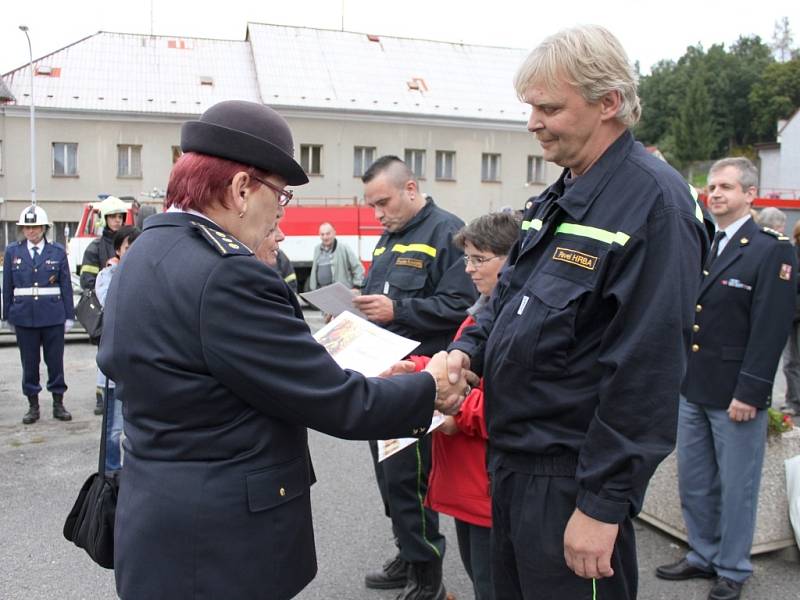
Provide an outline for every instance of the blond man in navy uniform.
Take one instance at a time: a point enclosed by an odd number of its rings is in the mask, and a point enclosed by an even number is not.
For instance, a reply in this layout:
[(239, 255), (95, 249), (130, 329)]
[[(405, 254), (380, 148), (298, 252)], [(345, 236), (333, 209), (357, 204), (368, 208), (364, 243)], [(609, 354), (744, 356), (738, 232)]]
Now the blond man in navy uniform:
[(74, 325), (74, 307), (67, 255), (63, 246), (48, 241), (45, 236), (50, 224), (45, 211), (34, 204), (22, 211), (17, 224), (21, 229), (26, 241), (13, 242), (5, 249), (3, 279), (3, 311), (4, 325), (15, 332), (23, 369), (22, 392), (28, 398), (29, 407), (21, 422), (32, 425), (40, 418), (39, 395), (41, 389), (39, 373), (41, 349), (48, 369), (47, 389), (53, 396), (53, 418), (68, 422), (72, 417), (63, 404), (63, 396), (67, 389), (63, 369), (64, 335)]
[(717, 221), (717, 231), (704, 271), (696, 307), (693, 340), (680, 403), (677, 445), (680, 495), (690, 548), (683, 560), (657, 568), (657, 575), (663, 579), (716, 578), (709, 595), (710, 600), (738, 600), (744, 583), (752, 573), (750, 557), (767, 427), (766, 422), (776, 368), (794, 316), (796, 259), (788, 238), (776, 231), (754, 223), (749, 210), (757, 193), (757, 170), (748, 159), (739, 157), (719, 160), (710, 169), (708, 183), (708, 208)]

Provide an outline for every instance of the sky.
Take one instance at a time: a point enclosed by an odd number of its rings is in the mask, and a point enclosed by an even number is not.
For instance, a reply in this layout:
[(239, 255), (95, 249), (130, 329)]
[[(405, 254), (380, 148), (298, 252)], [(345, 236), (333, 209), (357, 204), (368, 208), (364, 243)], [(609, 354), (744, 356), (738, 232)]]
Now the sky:
[(788, 0), (728, 1), (669, 0), (628, 2), (616, 0), (572, 0), (561, 3), (530, 0), (493, 0), (489, 2), (462, 0), (406, 0), (391, 2), (376, 0), (233, 0), (203, 2), (182, 0), (8, 0), (0, 11), (0, 75), (29, 63), (28, 42), (18, 25), (28, 25), (34, 60), (101, 30), (114, 32), (243, 40), (248, 22), (300, 26), (496, 46), (532, 48), (547, 35), (576, 24), (597, 23), (609, 28), (622, 42), (632, 61), (638, 60), (643, 74), (660, 59), (678, 59), (688, 46), (701, 43), (705, 49), (719, 42), (728, 46), (741, 35), (757, 34), (771, 44), (775, 22), (786, 15), (795, 31), (795, 47), (800, 46), (800, 2)]

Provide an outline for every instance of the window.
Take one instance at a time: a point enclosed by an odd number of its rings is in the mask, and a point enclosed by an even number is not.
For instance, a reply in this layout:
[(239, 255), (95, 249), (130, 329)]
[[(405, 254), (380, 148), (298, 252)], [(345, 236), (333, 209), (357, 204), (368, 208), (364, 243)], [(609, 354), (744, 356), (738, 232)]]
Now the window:
[(321, 159), (322, 145), (313, 145), (303, 144), (300, 148), (300, 158), (301, 166), (308, 175), (321, 175)]
[(173, 166), (182, 155), (182, 151), (180, 146), (173, 146), (171, 147), (172, 159)]
[(53, 176), (78, 176), (77, 156), (78, 143), (52, 143), (52, 150), (53, 157), (52, 170)]
[(500, 162), (501, 154), (482, 153), (481, 180), (485, 182), (500, 182)]
[(372, 147), (354, 146), (354, 154), (353, 173), (354, 177), (361, 177), (375, 160), (376, 148)]
[(404, 157), (406, 163), (418, 179), (425, 179), (425, 150), (421, 149), (406, 149)]
[(141, 157), (141, 145), (118, 145), (118, 170), (117, 177), (142, 178)]
[(455, 173), (454, 169), (455, 165), (455, 152), (451, 151), (436, 151), (436, 180), (455, 180)]
[(537, 156), (528, 156), (527, 161), (527, 183), (541, 183), (545, 182), (545, 163), (543, 157)]

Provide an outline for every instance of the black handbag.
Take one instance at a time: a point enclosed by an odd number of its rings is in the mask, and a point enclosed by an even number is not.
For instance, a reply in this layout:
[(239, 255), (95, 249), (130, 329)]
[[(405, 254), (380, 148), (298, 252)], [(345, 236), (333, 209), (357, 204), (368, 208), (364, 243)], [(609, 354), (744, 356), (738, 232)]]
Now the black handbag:
[(108, 569), (113, 569), (114, 561), (114, 524), (119, 484), (119, 470), (110, 475), (105, 473), (107, 426), (109, 416), (108, 389), (108, 379), (105, 388), (105, 409), (103, 415), (98, 470), (87, 479), (81, 488), (77, 498), (65, 521), (63, 532), (65, 538), (86, 551), (90, 558), (99, 565)]
[(75, 308), (75, 312), (77, 319), (83, 326), (86, 330), (92, 342), (96, 343), (100, 338), (102, 331), (103, 308), (97, 297), (96, 292), (92, 289), (90, 290), (83, 290), (80, 300)]

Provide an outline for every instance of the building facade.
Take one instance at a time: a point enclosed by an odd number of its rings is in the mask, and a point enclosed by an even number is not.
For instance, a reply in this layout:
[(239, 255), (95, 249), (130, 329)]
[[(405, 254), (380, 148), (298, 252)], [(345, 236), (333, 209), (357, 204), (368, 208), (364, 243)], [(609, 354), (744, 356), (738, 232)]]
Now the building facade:
[[(36, 108), (36, 197), (55, 223), (53, 239), (64, 240), (67, 226), (73, 234), (84, 203), (104, 193), (152, 201), (152, 190), (163, 191), (179, 151), (181, 124), (220, 100), (239, 99), (267, 103), (286, 117), (295, 135), (295, 154), (309, 174), (311, 183), (298, 190), (300, 204), (362, 198), (360, 176), (379, 155), (395, 154), (405, 159), (418, 175), (421, 189), (465, 220), (507, 206), (517, 208), (559, 175), (558, 167), (544, 162), (539, 145), (525, 127), (528, 110), (515, 96), (511, 79), (527, 51), (250, 23), (244, 40), (212, 40), (100, 32), (34, 61), (34, 104)], [(30, 200), (30, 72), (27, 65), (2, 76), (6, 97), (0, 105), (0, 245), (17, 238), (15, 220)]]

